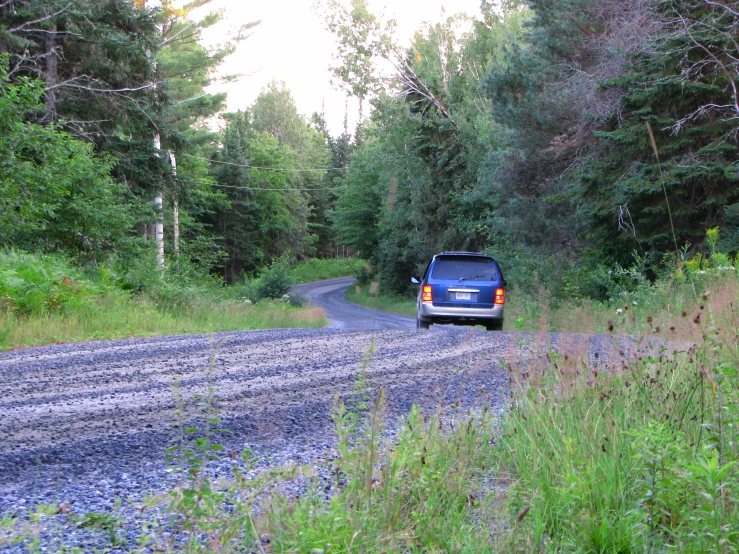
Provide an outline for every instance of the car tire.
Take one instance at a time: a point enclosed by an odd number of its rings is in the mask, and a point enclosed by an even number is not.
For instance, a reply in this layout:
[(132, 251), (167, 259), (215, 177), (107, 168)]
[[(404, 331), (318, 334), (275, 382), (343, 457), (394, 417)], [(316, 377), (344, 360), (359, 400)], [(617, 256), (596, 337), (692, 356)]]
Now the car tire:
[(503, 320), (498, 320), (488, 323), (486, 323), (485, 326), (487, 331), (502, 331), (503, 329)]
[(417, 320), (417, 329), (428, 330), (430, 327), (431, 323), (418, 317)]

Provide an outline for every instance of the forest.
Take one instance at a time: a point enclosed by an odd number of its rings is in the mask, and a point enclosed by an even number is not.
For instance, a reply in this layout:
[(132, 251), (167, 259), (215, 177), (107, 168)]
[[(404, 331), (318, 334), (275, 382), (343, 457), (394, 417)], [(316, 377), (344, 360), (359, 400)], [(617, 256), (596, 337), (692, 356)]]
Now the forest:
[(606, 300), (627, 285), (623, 276), (634, 266), (649, 280), (678, 270), (706, 249), (706, 230), (720, 228), (719, 250), (734, 256), (739, 248), (739, 11), (736, 3), (707, 0), (482, 0), (480, 18), (456, 15), (418, 29), (409, 47), (394, 39), (394, 22), (372, 12), (365, 0), (324, 0), (316, 5), (336, 40), (336, 57), (330, 62), (336, 85), (360, 102), (360, 124), (332, 137), (319, 109), (308, 117), (299, 113), (286, 85), (272, 81), (247, 110), (227, 114), (224, 95), (208, 93), (219, 66), (258, 22), (250, 22), (216, 49), (203, 47), (200, 34), (223, 17), (217, 12), (194, 18), (210, 0), (150, 5), (144, 0), (5, 0), (0, 3), (0, 244), (5, 252), (64, 255), (74, 267), (106, 272), (126, 290), (141, 291), (162, 280), (173, 283), (203, 281), (232, 285), (258, 275), (278, 261), (333, 257), (347, 252), (367, 260), (384, 293), (409, 293), (409, 276), (422, 270), (430, 255), (443, 250), (480, 250), (498, 257), (511, 283), (523, 290), (546, 286), (554, 295)]

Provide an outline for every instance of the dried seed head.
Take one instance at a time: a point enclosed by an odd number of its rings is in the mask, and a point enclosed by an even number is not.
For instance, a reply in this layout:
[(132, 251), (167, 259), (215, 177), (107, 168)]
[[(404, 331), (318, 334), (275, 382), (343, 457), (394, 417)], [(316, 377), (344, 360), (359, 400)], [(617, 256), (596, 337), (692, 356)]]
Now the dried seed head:
[(648, 315), (646, 321), (649, 323), (651, 323), (653, 320), (652, 316), (650, 315)]
[(687, 315), (687, 311), (683, 310), (681, 314), (683, 316), (681, 317), (686, 317)]

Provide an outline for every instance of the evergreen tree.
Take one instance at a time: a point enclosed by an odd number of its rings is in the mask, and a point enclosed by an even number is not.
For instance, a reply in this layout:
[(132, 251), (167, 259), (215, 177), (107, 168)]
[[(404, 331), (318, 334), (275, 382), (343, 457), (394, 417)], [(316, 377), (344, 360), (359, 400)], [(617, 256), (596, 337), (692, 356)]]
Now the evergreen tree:
[[(663, 253), (672, 252), (686, 245), (700, 246), (707, 228), (718, 226), (726, 230), (723, 248), (731, 252), (739, 250), (737, 221), (734, 215), (739, 207), (739, 169), (736, 164), (739, 154), (737, 87), (739, 68), (736, 32), (739, 16), (725, 5), (694, 0), (661, 2), (659, 15), (664, 23), (663, 31), (655, 36), (649, 48), (635, 58), (632, 71), (608, 85), (625, 89), (621, 102), (620, 118), (611, 120), (609, 127), (598, 133), (599, 154), (585, 162), (578, 172), (573, 191), (588, 218), (590, 234), (611, 260), (626, 263), (624, 253), (637, 249), (649, 255), (653, 263), (661, 262)], [(653, 146), (647, 124), (651, 127), (655, 140)]]

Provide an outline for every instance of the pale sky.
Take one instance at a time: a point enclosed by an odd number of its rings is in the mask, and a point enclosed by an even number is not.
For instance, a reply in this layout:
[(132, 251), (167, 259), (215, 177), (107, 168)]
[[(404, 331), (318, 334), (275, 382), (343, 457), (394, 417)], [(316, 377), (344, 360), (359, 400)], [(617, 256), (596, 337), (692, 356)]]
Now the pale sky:
[[(228, 111), (243, 110), (252, 104), (262, 89), (272, 80), (284, 81), (294, 97), (299, 113), (308, 117), (325, 105), (325, 114), (332, 135), (339, 135), (343, 129), (346, 95), (330, 84), (329, 67), (335, 45), (334, 37), (324, 28), (323, 21), (313, 8), (314, 0), (266, 0), (259, 2), (240, 0), (215, 0), (207, 6), (207, 10), (224, 9), (226, 13), (223, 21), (209, 30), (206, 40), (216, 42), (225, 38), (229, 29), (236, 25), (260, 19), (262, 23), (252, 30), (251, 36), (241, 43), (234, 54), (223, 63), (221, 70), (224, 74), (244, 74), (238, 82), (212, 86), (212, 92), (224, 90), (228, 93)], [(407, 44), (415, 31), (420, 29), (424, 21), (439, 21), (451, 15), (462, 12), (478, 17), (480, 0), (398, 0), (388, 7), (387, 1), (368, 0), (373, 13), (383, 13), (387, 19), (395, 19), (398, 24), (396, 35), (402, 47)], [(349, 106), (350, 129), (352, 133), (357, 110), (355, 102)]]

